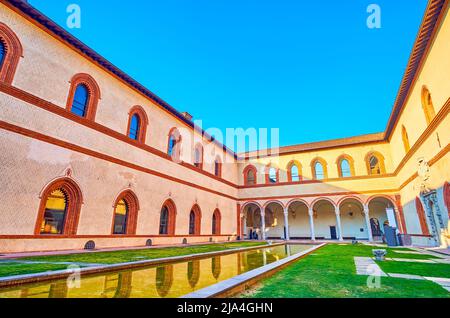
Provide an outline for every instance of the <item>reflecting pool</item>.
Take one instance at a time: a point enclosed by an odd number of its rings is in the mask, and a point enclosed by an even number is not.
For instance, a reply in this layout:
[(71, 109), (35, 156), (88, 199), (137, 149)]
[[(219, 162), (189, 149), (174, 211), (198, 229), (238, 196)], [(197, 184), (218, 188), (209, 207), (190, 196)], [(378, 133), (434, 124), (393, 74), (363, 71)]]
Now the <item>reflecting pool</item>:
[(179, 297), (262, 266), (269, 264), (313, 247), (312, 245), (282, 245), (218, 256), (153, 266), (129, 270), (82, 276), (78, 282), (70, 279), (50, 281), (34, 284), (27, 284), (5, 289), (0, 289), (0, 298), (142, 298), (172, 298)]

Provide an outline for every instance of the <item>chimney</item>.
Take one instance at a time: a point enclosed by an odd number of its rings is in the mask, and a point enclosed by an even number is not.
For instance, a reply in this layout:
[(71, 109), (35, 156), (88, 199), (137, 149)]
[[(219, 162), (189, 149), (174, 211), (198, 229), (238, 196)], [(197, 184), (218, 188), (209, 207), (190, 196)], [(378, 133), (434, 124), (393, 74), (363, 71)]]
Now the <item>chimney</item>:
[(181, 113), (186, 119), (191, 120), (192, 120), (193, 116), (187, 112), (183, 112)]

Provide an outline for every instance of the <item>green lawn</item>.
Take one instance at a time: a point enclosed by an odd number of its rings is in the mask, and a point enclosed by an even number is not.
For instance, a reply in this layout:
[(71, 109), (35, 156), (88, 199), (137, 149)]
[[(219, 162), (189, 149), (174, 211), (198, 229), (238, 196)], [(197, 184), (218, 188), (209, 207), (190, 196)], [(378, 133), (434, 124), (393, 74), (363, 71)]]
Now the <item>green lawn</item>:
[(0, 265), (0, 277), (12, 276), (17, 275), (37, 273), (67, 269), (68, 265), (54, 264), (19, 264), (15, 263), (1, 262)]
[(233, 242), (229, 243), (210, 244), (180, 247), (149, 248), (145, 249), (125, 250), (106, 252), (94, 252), (66, 255), (61, 255), (41, 256), (22, 258), (20, 259), (23, 260), (57, 262), (95, 263), (104, 264), (111, 264), (161, 258), (177, 256), (226, 250), (240, 248), (257, 246), (267, 244), (262, 242)]
[[(367, 288), (367, 276), (356, 275), (354, 256), (361, 256), (372, 257), (372, 247), (363, 245), (345, 245), (329, 244), (284, 269), (273, 276), (260, 282), (256, 287), (241, 295), (245, 297), (266, 298), (274, 297), (297, 298), (306, 297), (310, 298), (314, 297), (337, 297), (341, 298), (364, 297), (376, 297), (380, 298), (395, 297), (450, 297), (450, 293), (435, 283), (427, 281), (410, 280), (386, 277), (381, 277), (381, 283), (380, 288)], [(414, 258), (415, 254), (402, 254), (404, 258)], [(411, 263), (398, 263), (407, 270)], [(389, 257), (400, 254), (394, 253), (387, 247)]]
[(411, 274), (416, 275), (431, 277), (437, 277), (450, 278), (450, 264), (441, 264), (435, 263), (431, 264), (425, 263), (400, 262), (396, 261), (384, 261), (382, 262), (377, 262), (378, 264), (384, 272), (389, 273)]

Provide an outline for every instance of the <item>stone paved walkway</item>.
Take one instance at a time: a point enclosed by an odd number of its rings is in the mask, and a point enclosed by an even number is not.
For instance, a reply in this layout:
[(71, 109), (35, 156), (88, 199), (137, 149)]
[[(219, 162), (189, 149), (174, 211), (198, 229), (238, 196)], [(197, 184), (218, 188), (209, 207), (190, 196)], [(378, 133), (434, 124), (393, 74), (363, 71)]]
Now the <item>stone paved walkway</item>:
[(387, 276), (375, 262), (372, 258), (368, 257), (354, 257), (357, 275), (364, 275), (383, 276)]
[[(405, 274), (393, 273), (384, 273), (381, 269), (372, 258), (368, 257), (354, 257), (357, 275), (370, 276), (383, 276), (387, 277), (407, 279), (420, 280), (428, 280), (438, 284), (449, 292), (450, 292), (450, 278), (432, 277), (426, 277), (418, 275)], [(415, 260), (405, 259), (408, 261), (424, 261), (422, 260)], [(404, 259), (393, 259), (398, 260), (404, 261)]]

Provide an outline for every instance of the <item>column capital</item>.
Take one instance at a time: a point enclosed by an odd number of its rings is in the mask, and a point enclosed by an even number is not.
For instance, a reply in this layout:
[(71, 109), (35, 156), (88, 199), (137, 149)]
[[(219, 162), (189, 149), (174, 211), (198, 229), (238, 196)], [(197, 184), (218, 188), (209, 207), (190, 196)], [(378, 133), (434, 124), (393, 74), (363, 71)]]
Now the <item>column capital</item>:
[(313, 216), (314, 212), (312, 207), (309, 207), (308, 210), (308, 214), (311, 216)]

